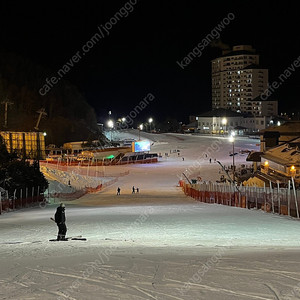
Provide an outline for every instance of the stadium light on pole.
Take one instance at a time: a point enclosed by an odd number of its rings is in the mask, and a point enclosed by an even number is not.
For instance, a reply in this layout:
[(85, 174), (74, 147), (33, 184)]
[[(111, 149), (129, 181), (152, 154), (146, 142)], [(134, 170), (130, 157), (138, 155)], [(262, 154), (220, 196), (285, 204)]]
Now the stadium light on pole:
[(232, 152), (233, 158), (233, 182), (235, 182), (235, 150), (234, 145), (235, 139), (234, 135), (235, 136), (234, 132), (232, 132), (230, 138), (229, 136), (229, 140), (232, 144), (233, 148), (233, 154)]
[(114, 126), (114, 122), (111, 120), (110, 119), (107, 123), (108, 127), (110, 128), (111, 134), (111, 142), (112, 140), (112, 130)]
[(139, 141), (140, 139), (140, 131), (143, 130), (143, 124), (140, 124), (138, 128), (139, 130)]
[(290, 172), (292, 177), (295, 177), (296, 173), (296, 168), (293, 164), (290, 168)]
[(150, 117), (148, 120), (150, 127), (150, 133), (151, 131), (151, 124), (153, 121), (152, 117), (151, 119)]
[(223, 118), (222, 121), (222, 125), (223, 125), (225, 129), (223, 130), (225, 135), (226, 131), (227, 118)]

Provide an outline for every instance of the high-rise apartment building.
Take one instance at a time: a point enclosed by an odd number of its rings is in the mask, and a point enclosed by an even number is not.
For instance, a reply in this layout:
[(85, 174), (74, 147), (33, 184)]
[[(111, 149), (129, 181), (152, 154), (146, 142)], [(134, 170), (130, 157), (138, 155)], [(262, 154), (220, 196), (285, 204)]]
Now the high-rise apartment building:
[(268, 88), (268, 69), (262, 68), (259, 65), (259, 56), (250, 45), (241, 45), (237, 46), (234, 46), (232, 50), (227, 50), (223, 51), (222, 56), (212, 60), (212, 109), (216, 109), (220, 108), (229, 109), (233, 111), (244, 113), (249, 113), (255, 116), (264, 116), (266, 111), (272, 115), (277, 115), (277, 101), (266, 101), (257, 98)]

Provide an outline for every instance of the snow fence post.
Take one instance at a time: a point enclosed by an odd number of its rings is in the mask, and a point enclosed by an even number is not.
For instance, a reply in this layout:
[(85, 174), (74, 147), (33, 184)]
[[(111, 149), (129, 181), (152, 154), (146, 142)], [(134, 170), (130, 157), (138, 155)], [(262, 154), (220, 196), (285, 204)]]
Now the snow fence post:
[(248, 192), (249, 186), (245, 186), (245, 208), (248, 208)]
[(26, 192), (25, 197), (25, 207), (27, 207), (27, 203), (28, 191), (28, 187), (26, 187), (26, 191), (24, 192)]
[(281, 206), (280, 193), (279, 180), (277, 180), (277, 189), (278, 203), (278, 212), (280, 216), (281, 213)]
[(271, 196), (272, 206), (272, 211), (274, 215), (274, 197), (273, 192), (272, 185), (271, 181), (269, 181), (270, 189)]
[(32, 187), (32, 205), (34, 202), (34, 187)]
[(256, 205), (256, 211), (258, 208), (258, 200), (257, 200), (259, 192), (259, 188), (258, 190), (256, 183), (255, 185), (255, 189), (256, 195), (255, 199)]
[[(238, 206), (239, 207), (241, 207), (241, 192), (239, 192)], [(243, 189), (242, 184), (242, 183), (240, 183), (240, 191), (242, 191), (242, 187)]]
[(38, 204), (40, 201), (40, 197), (39, 193), (41, 192), (39, 192), (40, 188), (38, 185), (37, 192), (37, 200)]
[(13, 210), (15, 210), (15, 205), (16, 193), (16, 189), (14, 190), (13, 199)]
[(294, 178), (292, 177), (291, 176), (292, 180), (293, 190), (294, 191), (295, 203), (297, 215), (298, 220), (299, 219), (299, 215), (298, 204), (297, 196), (295, 186)]
[(266, 213), (266, 185), (264, 181), (264, 210)]
[(23, 207), (22, 202), (22, 189), (21, 187), (20, 193), (20, 197), (21, 209)]
[(230, 197), (229, 195), (230, 201), (229, 202), (229, 206), (232, 206), (232, 198), (234, 194), (234, 185), (233, 187), (234, 183), (233, 183), (232, 187), (231, 185), (229, 189), (229, 193)]
[(289, 179), (288, 184), (288, 189), (287, 193), (288, 201), (288, 216), (290, 216), (290, 191), (291, 183)]

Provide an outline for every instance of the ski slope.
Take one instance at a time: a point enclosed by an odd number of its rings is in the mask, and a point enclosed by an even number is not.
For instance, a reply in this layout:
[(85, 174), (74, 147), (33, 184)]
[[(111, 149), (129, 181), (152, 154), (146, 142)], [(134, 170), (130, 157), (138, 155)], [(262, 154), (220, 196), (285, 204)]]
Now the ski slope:
[[(299, 299), (300, 275), (299, 239), (300, 221), (259, 211), (197, 202), (185, 196), (177, 185), (179, 177), (187, 170), (200, 174), (203, 180), (217, 180), (220, 176), (218, 163), (209, 163), (210, 157), (229, 165), (233, 159), (228, 155), (233, 146), (225, 139), (215, 151), (206, 158), (199, 157), (219, 138), (212, 137), (172, 134), (140, 134), (154, 142), (152, 149), (164, 155), (157, 164), (113, 166), (104, 169), (111, 174), (128, 171), (130, 175), (119, 177), (117, 182), (99, 193), (86, 195), (78, 200), (66, 202), (67, 236), (83, 235), (88, 241), (48, 242), (57, 235), (57, 227), (50, 219), (54, 214), (58, 203), (0, 215), (0, 299), (162, 299)], [(257, 140), (239, 138), (236, 142), (237, 149), (257, 149)], [(245, 155), (237, 155), (237, 163), (245, 163)], [(131, 194), (132, 186), (141, 188), (139, 194)], [(116, 196), (116, 190), (120, 185), (122, 195)], [(176, 152), (169, 153), (174, 149), (180, 149), (180, 157)]]

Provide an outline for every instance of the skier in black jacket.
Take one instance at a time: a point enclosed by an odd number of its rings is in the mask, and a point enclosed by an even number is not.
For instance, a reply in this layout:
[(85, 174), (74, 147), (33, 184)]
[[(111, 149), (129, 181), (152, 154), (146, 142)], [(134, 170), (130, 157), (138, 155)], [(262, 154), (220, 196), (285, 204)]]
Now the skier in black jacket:
[(58, 206), (55, 215), (55, 221), (58, 227), (58, 233), (57, 240), (66, 240), (65, 235), (66, 237), (67, 228), (65, 223), (66, 221), (65, 210), (65, 206), (62, 202), (59, 207)]

